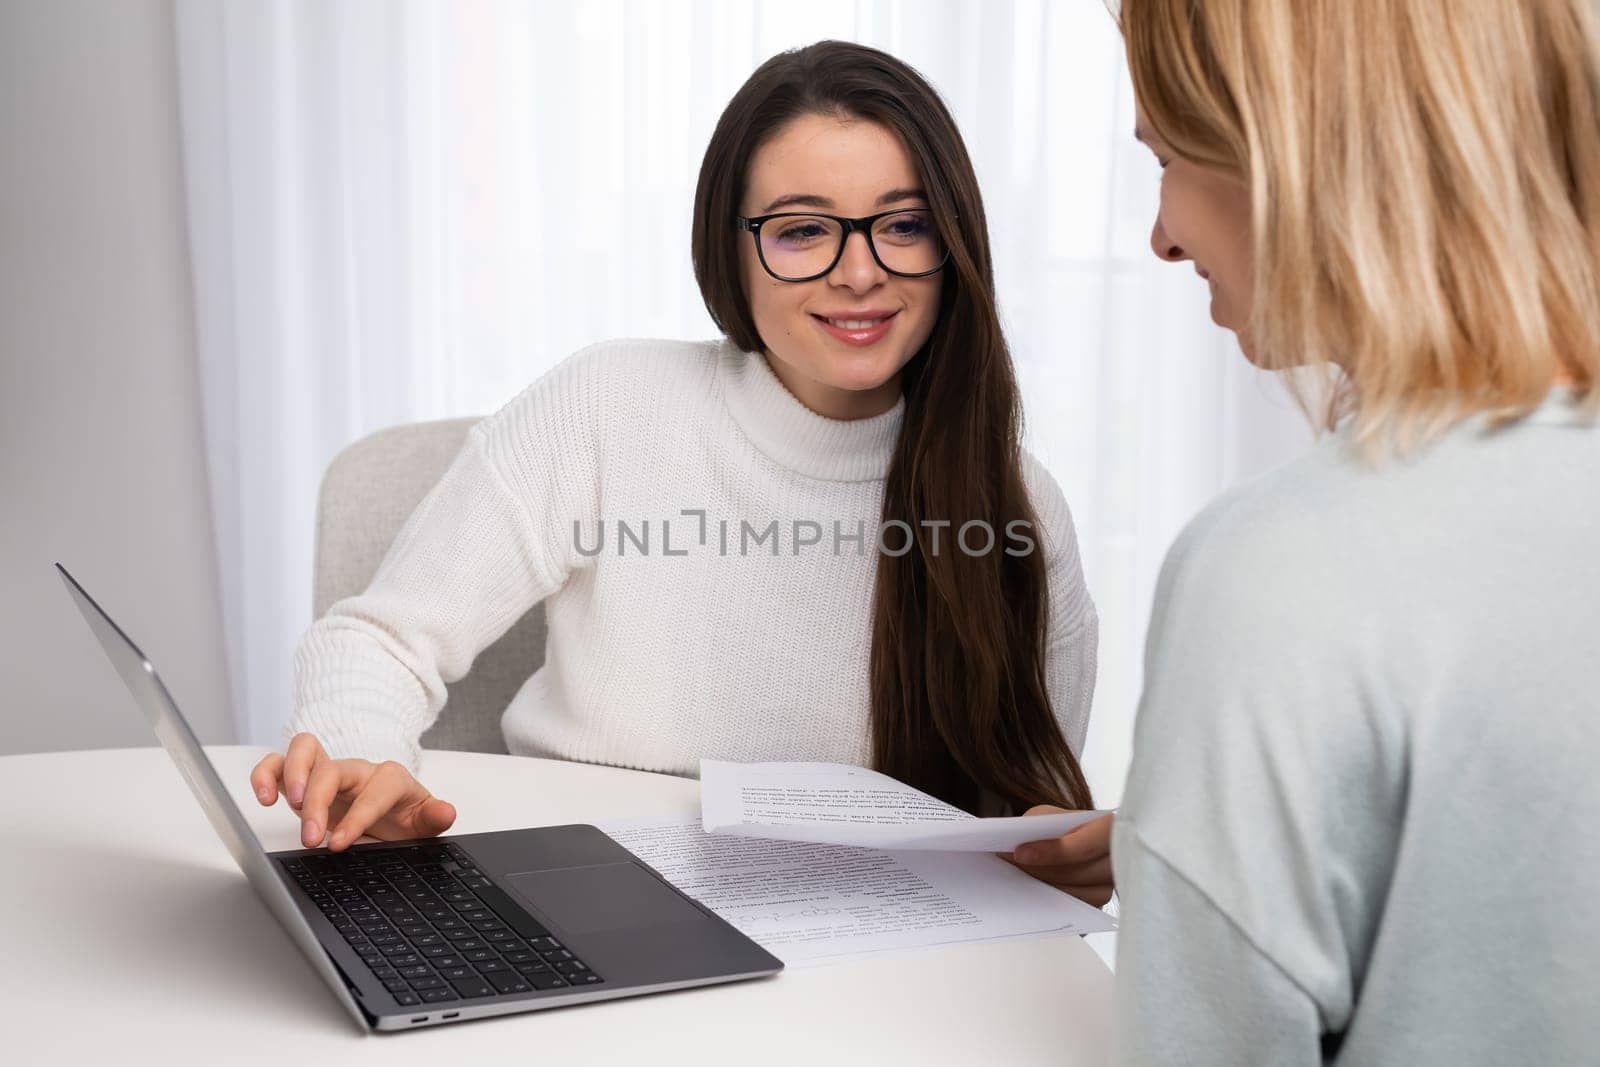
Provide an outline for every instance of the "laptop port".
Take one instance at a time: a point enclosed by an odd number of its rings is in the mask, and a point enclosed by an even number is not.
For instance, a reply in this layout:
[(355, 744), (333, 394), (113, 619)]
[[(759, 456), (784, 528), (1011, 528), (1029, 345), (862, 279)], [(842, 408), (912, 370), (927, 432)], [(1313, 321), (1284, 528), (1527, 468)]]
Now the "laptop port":
[(415, 1017), (410, 1020), (413, 1024), (424, 1022), (427, 1020), (428, 1016), (422, 1016), (420, 1017)]
[(451, 1013), (446, 1013), (441, 1016), (441, 1020), (448, 1020), (458, 1018), (460, 1013), (458, 1012), (449, 1012)]

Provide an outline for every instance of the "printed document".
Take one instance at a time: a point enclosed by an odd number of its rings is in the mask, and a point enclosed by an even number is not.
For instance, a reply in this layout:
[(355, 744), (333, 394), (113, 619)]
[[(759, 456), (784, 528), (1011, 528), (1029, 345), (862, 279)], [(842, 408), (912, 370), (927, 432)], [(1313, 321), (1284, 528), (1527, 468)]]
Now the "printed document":
[(980, 819), (886, 775), (863, 768), (829, 763), (776, 762), (744, 764), (702, 759), (700, 768), (703, 828), (709, 833), (886, 849), (979, 852), (1009, 852), (1025, 842), (1057, 837), (1083, 824), (1112, 813), (1105, 811), (1079, 811), (1059, 814)]
[(599, 827), (690, 896), (698, 900), (790, 965), (820, 964), (933, 945), (1052, 933), (1079, 934), (1112, 930), (1115, 922), (1107, 914), (1026, 874), (995, 855), (981, 852), (889, 851), (806, 842), (708, 835), (696, 821), (680, 819), (614, 822)]

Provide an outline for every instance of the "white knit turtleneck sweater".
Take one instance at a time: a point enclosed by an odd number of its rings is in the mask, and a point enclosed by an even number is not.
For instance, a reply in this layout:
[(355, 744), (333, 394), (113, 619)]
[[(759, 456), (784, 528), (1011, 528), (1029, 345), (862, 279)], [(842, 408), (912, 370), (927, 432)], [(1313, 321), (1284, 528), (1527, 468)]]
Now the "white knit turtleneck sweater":
[[(336, 603), (305, 635), (296, 654), (295, 709), (285, 735), (310, 730), (332, 755), (419, 764), (418, 739), (444, 706), (446, 685), (465, 674), (474, 658), (538, 601), (546, 605), (549, 637), (545, 661), (515, 696), (502, 722), (509, 752), (693, 775), (702, 757), (737, 761), (806, 760), (864, 764), (870, 760), (868, 665), (883, 485), (905, 404), (876, 417), (844, 422), (814, 414), (787, 391), (763, 359), (724, 342), (622, 341), (597, 345), (572, 356), (471, 431), (460, 455), (403, 528), (366, 593)], [(1033, 533), (1048, 562), (1050, 611), (1047, 680), (1052, 701), (1072, 750), (1081, 752), (1095, 679), (1096, 616), (1083, 580), (1071, 517), (1059, 487), (1036, 461), (1024, 455), (1025, 478), (1044, 530)], [(942, 550), (957, 551), (955, 518), (942, 532)], [(904, 533), (890, 527), (882, 542), (898, 552)], [(998, 530), (996, 551), (1021, 545)], [(980, 551), (983, 531), (974, 529), (966, 545)], [(639, 547), (648, 523), (648, 555)]]

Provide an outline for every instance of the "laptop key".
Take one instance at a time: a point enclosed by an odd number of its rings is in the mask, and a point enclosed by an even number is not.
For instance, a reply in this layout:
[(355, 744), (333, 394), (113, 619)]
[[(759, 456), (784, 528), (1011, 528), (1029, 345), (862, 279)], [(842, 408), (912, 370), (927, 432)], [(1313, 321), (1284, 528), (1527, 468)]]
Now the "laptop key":
[(407, 991), (393, 991), (394, 1000), (399, 1004), (407, 1006), (413, 1006), (421, 1003), (422, 999), (418, 994)]
[(585, 972), (580, 974), (568, 975), (567, 978), (570, 984), (577, 986), (601, 984), (604, 981), (598, 975), (592, 972)]
[(514, 934), (507, 929), (501, 928), (502, 929), (487, 931), (482, 933), (483, 940), (493, 943), (514, 939)]
[(514, 969), (518, 972), (524, 975), (532, 975), (542, 973), (552, 973), (549, 967), (541, 961), (536, 962), (524, 962), (514, 964)]
[(480, 948), (462, 953), (466, 960), (474, 963), (488, 960), (497, 959), (497, 954), (488, 948)]
[(463, 940), (456, 940), (453, 945), (457, 950), (463, 952), (480, 950), (488, 947), (484, 941), (475, 938)]
[(389, 957), (388, 962), (390, 966), (399, 967), (409, 966), (424, 962), (423, 958), (414, 953), (410, 953), (403, 955)]
[(431, 976), (413, 979), (410, 982), (412, 988), (419, 991), (432, 989), (443, 988), (445, 984), (444, 979), (429, 975)]
[(548, 937), (549, 931), (530, 916), (507, 894), (497, 887), (493, 885), (476, 889), (484, 902), (521, 936), (530, 939)]
[(399, 975), (406, 978), (416, 978), (425, 977), (433, 973), (432, 968), (422, 964), (417, 964), (401, 968), (396, 969)]
[(430, 958), (435, 958), (452, 954), (453, 946), (446, 944), (431, 944), (420, 947), (420, 953), (424, 956)]
[(461, 965), (460, 966), (442, 967), (439, 972), (446, 980), (453, 980), (474, 977), (477, 973), (472, 967)]
[(547, 990), (567, 987), (567, 983), (562, 977), (552, 972), (544, 972), (530, 975), (525, 978), (535, 990)]
[(507, 964), (496, 959), (490, 959), (475, 964), (476, 970), (481, 973), (503, 972), (509, 969)]
[(406, 981), (397, 978), (384, 981), (383, 984), (391, 993), (406, 991), (409, 987)]
[(453, 980), (450, 984), (461, 997), (470, 998), (489, 996), (494, 993), (494, 989), (480, 977)]
[(507, 993), (526, 992), (532, 988), (527, 979), (513, 972), (503, 971), (487, 975), (488, 981), (494, 986), (497, 991), (503, 994)]
[(450, 1001), (458, 999), (457, 994), (448, 988), (439, 988), (426, 990), (422, 994), (422, 999), (428, 1003)]
[(510, 951), (506, 951), (502, 953), (506, 960), (514, 964), (539, 961), (540, 957), (535, 952), (525, 949)]
[(430, 957), (430, 961), (435, 968), (454, 968), (466, 966), (466, 961), (461, 957), (453, 954), (434, 957)]

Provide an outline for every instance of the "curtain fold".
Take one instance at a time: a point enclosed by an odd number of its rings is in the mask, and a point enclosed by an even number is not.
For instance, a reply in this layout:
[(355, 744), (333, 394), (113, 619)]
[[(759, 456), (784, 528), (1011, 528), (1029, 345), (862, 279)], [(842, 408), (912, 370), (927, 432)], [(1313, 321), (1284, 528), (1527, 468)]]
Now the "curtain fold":
[(918, 67), (945, 95), (974, 156), (989, 215), (1003, 313), (1024, 393), (1029, 445), (1058, 477), (1075, 512), (1088, 578), (1102, 617), (1101, 675), (1085, 766), (1103, 804), (1118, 799), (1142, 668), (1142, 637), (1159, 562), (1180, 526), (1214, 493), (1299, 451), (1310, 436), (1275, 384), (1248, 368), (1227, 336), (1209, 323), (1205, 286), (1187, 272), (1156, 263), (1147, 246), (1160, 173), (1131, 138), (1132, 105), (1115, 26), (1099, 4), (1025, 0), (734, 0), (432, 3), (176, 0), (180, 88), (207, 445), (235, 709), (241, 738), (273, 745), (289, 712), (291, 650), (309, 620), (313, 521), (320, 474), (338, 449), (384, 425), (493, 410), (571, 351), (610, 336), (712, 337), (693, 279), (687, 239), (698, 160), (721, 108), (756, 65), (778, 50), (832, 37), (879, 46)]

